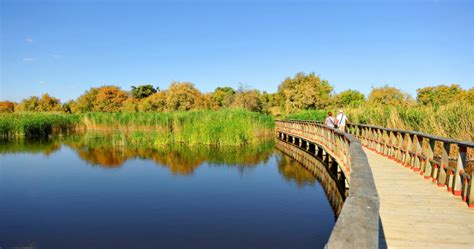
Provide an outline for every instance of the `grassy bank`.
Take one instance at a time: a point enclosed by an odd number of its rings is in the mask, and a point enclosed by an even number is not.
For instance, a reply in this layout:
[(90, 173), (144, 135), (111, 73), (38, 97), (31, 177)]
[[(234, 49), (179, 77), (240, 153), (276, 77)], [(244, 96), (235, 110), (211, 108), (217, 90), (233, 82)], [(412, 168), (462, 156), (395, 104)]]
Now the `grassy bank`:
[(5, 138), (18, 137), (41, 138), (47, 137), (53, 133), (66, 133), (75, 129), (81, 122), (81, 116), (69, 114), (57, 114), (35, 113), (26, 113), (22, 114), (14, 113), (9, 114), (0, 114), (0, 137)]
[(0, 136), (5, 138), (12, 137), (46, 137), (57, 132), (61, 133), (81, 127), (87, 130), (104, 131), (118, 131), (126, 133), (138, 131), (148, 131), (153, 133), (154, 142), (157, 146), (172, 143), (181, 143), (189, 145), (201, 144), (212, 145), (243, 145), (257, 142), (261, 137), (271, 135), (273, 131), (274, 123), (271, 116), (243, 110), (222, 110), (216, 111), (205, 110), (201, 111), (175, 112), (137, 113), (89, 113), (80, 115), (64, 114), (44, 114), (40, 113), (22, 114), (2, 114), (0, 121)]
[(196, 144), (219, 145), (242, 145), (256, 142), (262, 136), (272, 135), (274, 124), (273, 120), (270, 116), (244, 110), (224, 110), (214, 111), (204, 110), (202, 111), (177, 112), (137, 113), (116, 113), (112, 114), (102, 113), (93, 113), (85, 114), (83, 121), (88, 130), (116, 130), (128, 132), (133, 131), (153, 131), (157, 133), (155, 144), (181, 143), (192, 145)]
[[(345, 112), (352, 123), (376, 125), (384, 127), (418, 131), (429, 134), (466, 141), (474, 141), (474, 106), (460, 102), (453, 103), (439, 107), (426, 106), (404, 107), (373, 107), (345, 108)], [(315, 110), (317, 111), (306, 111), (286, 116), (285, 119), (299, 119), (323, 121), (327, 114), (327, 111)], [(334, 114), (338, 110), (331, 110)]]

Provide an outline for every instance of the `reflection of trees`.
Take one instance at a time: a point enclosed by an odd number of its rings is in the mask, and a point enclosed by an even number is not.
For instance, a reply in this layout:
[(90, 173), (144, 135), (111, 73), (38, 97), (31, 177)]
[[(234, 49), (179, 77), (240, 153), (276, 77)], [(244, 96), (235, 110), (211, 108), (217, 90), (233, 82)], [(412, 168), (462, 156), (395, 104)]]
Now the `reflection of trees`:
[(226, 146), (221, 147), (199, 146), (172, 145), (164, 146), (156, 146), (154, 142), (156, 138), (153, 133), (148, 134), (136, 133), (129, 134), (119, 133), (108, 134), (104, 133), (100, 134), (88, 134), (66, 142), (69, 147), (76, 151), (80, 158), (94, 165), (98, 165), (108, 168), (115, 168), (119, 167), (128, 160), (135, 158), (151, 160), (165, 167), (168, 167), (173, 174), (180, 174), (185, 175), (193, 173), (195, 169), (205, 162), (217, 165), (229, 165), (250, 166), (257, 165), (259, 162), (268, 160), (272, 152), (274, 144), (272, 140), (253, 145), (249, 145), (244, 147)]
[[(280, 174), (281, 172), (286, 179), (293, 180), (300, 184), (314, 183), (314, 178), (316, 178), (323, 188), (336, 217), (340, 214), (345, 197), (345, 187), (343, 182), (337, 182), (334, 176), (331, 175), (324, 164), (315, 157), (293, 145), (277, 140), (276, 143), (276, 148), (283, 153), (278, 162)], [(308, 172), (313, 178), (313, 179), (305, 174), (300, 172), (295, 168)], [(293, 167), (294, 169), (289, 169)]]
[(216, 166), (223, 165), (229, 165), (241, 167), (249, 167), (254, 166), (263, 161), (267, 161), (273, 152), (274, 140), (263, 141), (258, 144), (248, 145), (244, 147), (232, 146), (210, 147), (212, 146), (187, 146), (179, 144), (175, 145), (161, 146), (156, 145), (155, 142), (160, 134), (151, 132), (112, 133), (102, 132), (100, 133), (87, 133), (39, 141), (22, 140), (4, 141), (0, 141), (0, 154), (25, 152), (30, 153), (41, 153), (48, 155), (61, 148), (61, 145), (64, 144), (75, 151), (80, 158), (93, 165), (98, 165), (105, 168), (117, 168), (121, 166), (128, 160), (136, 158), (151, 160), (164, 167), (169, 168), (172, 173), (182, 175), (192, 174), (196, 168), (205, 162), (212, 164)]
[(280, 174), (282, 174), (285, 179), (289, 181), (295, 181), (298, 185), (313, 184), (316, 182), (316, 179), (312, 173), (304, 168), (297, 162), (289, 157), (290, 156), (282, 155), (278, 158), (278, 169)]
[(15, 140), (11, 141), (0, 141), (0, 154), (24, 152), (31, 153), (41, 153), (48, 155), (61, 148), (61, 145), (64, 144), (76, 152), (79, 157), (85, 161), (93, 165), (98, 165), (105, 168), (118, 168), (128, 160), (136, 158), (151, 160), (164, 167), (167, 167), (174, 174), (186, 175), (193, 173), (195, 169), (205, 162), (218, 166), (222, 165), (242, 167), (242, 168), (255, 166), (263, 161), (268, 161), (273, 151), (274, 144), (273, 140), (262, 141), (261, 143), (257, 144), (248, 145), (244, 147), (232, 146), (210, 147), (212, 146), (186, 146), (181, 144), (164, 146), (159, 146), (155, 144), (159, 134), (150, 132), (112, 133), (103, 132), (89, 133), (56, 138), (42, 141)]
[(48, 156), (61, 148), (61, 143), (56, 140), (47, 139), (41, 140), (17, 139), (12, 140), (0, 140), (0, 154), (28, 153), (33, 154), (41, 153)]

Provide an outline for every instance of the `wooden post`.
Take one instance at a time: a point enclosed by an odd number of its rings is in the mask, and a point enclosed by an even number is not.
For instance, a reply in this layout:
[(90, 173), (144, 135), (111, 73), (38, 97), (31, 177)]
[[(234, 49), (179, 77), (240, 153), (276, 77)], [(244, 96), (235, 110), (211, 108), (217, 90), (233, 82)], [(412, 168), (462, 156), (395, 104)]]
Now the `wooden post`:
[(420, 155), (421, 157), (422, 148), (420, 142), (420, 141), (422, 138), (416, 135), (415, 135), (413, 140), (414, 144), (413, 152), (414, 159), (413, 160), (413, 171), (418, 172), (420, 171), (422, 174), (421, 167), (421, 162)]
[(464, 165), (466, 165), (466, 156), (467, 148), (464, 146), (458, 146), (458, 149), (456, 161), (456, 169), (453, 176), (452, 191), (452, 193), (456, 196), (461, 196), (462, 190), (461, 174), (464, 173), (464, 169), (465, 169)]
[(437, 181), (438, 179), (437, 185), (440, 187), (444, 187), (446, 184), (447, 175), (446, 174), (446, 169), (448, 165), (449, 161), (448, 156), (449, 156), (450, 144), (445, 142), (443, 142), (442, 152), (441, 157), (441, 165), (439, 168), (438, 176)]
[(424, 173), (425, 171), (424, 178), (426, 179), (430, 179), (433, 175), (433, 166), (432, 162), (434, 154), (433, 155), (433, 151), (435, 146), (435, 140), (428, 138), (424, 138), (428, 140), (428, 146), (426, 149), (425, 157), (426, 156), (425, 166)]
[(403, 165), (407, 167), (410, 167), (411, 165), (411, 161), (410, 152), (412, 147), (412, 143), (410, 135), (411, 134), (405, 133), (404, 138), (405, 145), (404, 149), (405, 148), (403, 160)]

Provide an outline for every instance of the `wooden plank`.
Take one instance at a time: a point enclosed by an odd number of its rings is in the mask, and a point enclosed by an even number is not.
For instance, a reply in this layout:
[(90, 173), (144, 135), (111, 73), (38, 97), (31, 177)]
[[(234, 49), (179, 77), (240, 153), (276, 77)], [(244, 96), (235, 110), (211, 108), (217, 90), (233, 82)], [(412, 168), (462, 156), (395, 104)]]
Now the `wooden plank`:
[(374, 176), (375, 182), (380, 199), (380, 217), (383, 234), (381, 236), (385, 241), (388, 248), (474, 248), (474, 208), (470, 208), (458, 197), (454, 196), (444, 188), (437, 187), (435, 183), (425, 179), (417, 173), (375, 153), (375, 152), (365, 149)]

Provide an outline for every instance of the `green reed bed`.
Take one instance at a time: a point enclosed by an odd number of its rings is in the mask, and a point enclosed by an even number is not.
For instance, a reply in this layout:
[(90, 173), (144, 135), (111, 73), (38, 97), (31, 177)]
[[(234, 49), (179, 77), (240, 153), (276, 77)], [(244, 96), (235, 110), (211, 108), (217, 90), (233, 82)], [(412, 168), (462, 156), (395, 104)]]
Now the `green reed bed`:
[[(171, 143), (219, 145), (242, 145), (256, 142), (260, 137), (272, 134), (274, 126), (273, 120), (270, 116), (244, 110), (222, 110), (218, 111), (202, 110), (200, 111), (147, 113), (89, 113), (80, 115), (64, 114), (31, 113), (11, 114), (0, 114), (0, 136), (4, 138), (15, 137), (46, 137), (54, 133), (60, 133), (80, 127), (89, 130), (112, 131), (132, 133), (139, 131), (153, 132), (146, 136), (152, 136), (154, 145), (162, 145)], [(142, 133), (135, 133), (136, 139), (144, 139)]]
[(311, 120), (323, 122), (324, 121), (326, 117), (328, 112), (325, 110), (304, 110), (293, 114), (289, 114), (284, 117), (285, 119), (290, 120)]
[(30, 138), (35, 137), (40, 138), (49, 136), (54, 132), (61, 133), (68, 132), (76, 128), (81, 123), (81, 119), (78, 115), (66, 114), (57, 114), (35, 113), (10, 113), (6, 114), (0, 114), (0, 138), (25, 137)]
[(257, 142), (260, 137), (271, 135), (273, 131), (274, 125), (273, 118), (270, 116), (244, 110), (221, 110), (217, 111), (207, 110), (199, 111), (177, 112), (143, 113), (89, 113), (84, 115), (84, 123), (88, 130), (108, 130), (132, 132), (135, 131), (152, 131), (156, 133), (154, 143), (158, 145), (162, 145), (172, 143), (181, 143), (189, 145), (201, 144), (212, 145), (242, 145)]

